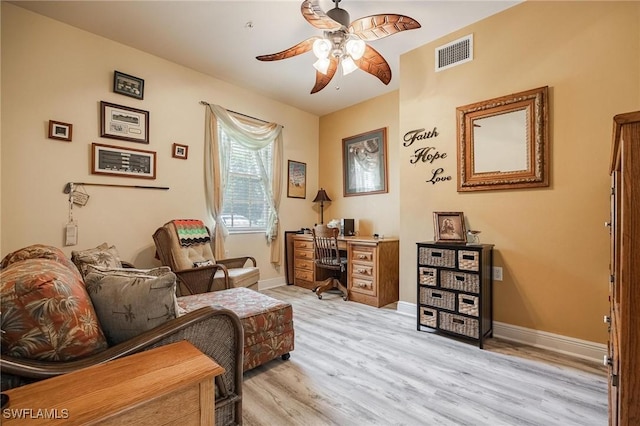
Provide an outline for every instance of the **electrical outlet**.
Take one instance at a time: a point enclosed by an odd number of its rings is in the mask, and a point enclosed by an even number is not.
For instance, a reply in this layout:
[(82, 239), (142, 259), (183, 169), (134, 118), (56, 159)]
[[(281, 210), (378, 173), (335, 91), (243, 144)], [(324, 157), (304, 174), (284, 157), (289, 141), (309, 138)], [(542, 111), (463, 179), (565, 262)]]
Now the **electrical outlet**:
[(502, 281), (503, 279), (503, 271), (502, 267), (498, 267), (494, 266), (492, 269), (493, 280)]

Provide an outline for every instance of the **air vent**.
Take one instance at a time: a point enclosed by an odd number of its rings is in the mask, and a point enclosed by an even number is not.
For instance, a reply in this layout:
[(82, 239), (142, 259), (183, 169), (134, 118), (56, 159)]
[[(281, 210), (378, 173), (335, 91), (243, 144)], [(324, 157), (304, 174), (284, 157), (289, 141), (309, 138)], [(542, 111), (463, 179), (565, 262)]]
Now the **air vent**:
[(473, 60), (473, 34), (469, 35), (439, 47), (435, 51), (435, 70), (436, 72), (459, 65), (466, 62)]

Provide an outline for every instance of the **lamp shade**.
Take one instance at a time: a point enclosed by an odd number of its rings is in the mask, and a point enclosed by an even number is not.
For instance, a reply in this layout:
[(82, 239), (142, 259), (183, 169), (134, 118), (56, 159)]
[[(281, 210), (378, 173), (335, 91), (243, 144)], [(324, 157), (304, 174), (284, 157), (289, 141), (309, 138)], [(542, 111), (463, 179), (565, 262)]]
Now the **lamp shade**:
[(326, 192), (323, 188), (320, 188), (313, 202), (320, 202), (331, 201)]

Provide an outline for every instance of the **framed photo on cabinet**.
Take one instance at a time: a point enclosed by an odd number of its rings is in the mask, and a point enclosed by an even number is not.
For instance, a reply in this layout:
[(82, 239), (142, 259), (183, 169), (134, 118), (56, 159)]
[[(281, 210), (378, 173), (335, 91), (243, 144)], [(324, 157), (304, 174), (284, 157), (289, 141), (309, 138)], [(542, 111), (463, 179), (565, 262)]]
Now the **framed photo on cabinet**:
[(466, 243), (466, 231), (463, 212), (433, 212), (434, 222), (434, 238), (435, 242), (446, 243)]

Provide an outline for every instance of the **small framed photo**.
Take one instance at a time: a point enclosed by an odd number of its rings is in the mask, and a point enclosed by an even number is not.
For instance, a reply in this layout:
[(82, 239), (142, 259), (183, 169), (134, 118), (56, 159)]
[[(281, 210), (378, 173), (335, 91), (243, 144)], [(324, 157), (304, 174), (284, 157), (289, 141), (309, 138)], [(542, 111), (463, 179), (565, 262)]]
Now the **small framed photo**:
[(156, 179), (156, 152), (92, 143), (91, 168), (91, 173), (94, 174), (151, 179)]
[(65, 123), (57, 121), (49, 120), (48, 138), (66, 141), (72, 141), (72, 124)]
[(100, 136), (103, 137), (141, 143), (149, 144), (149, 112), (147, 111), (101, 101), (100, 103), (101, 115), (101, 131)]
[(385, 127), (358, 135), (343, 139), (343, 193), (345, 197), (352, 196), (387, 193), (387, 132)]
[(175, 143), (173, 144), (172, 153), (172, 157), (174, 158), (185, 159), (185, 161), (188, 157), (188, 146)]
[(434, 236), (435, 242), (462, 243), (466, 243), (466, 231), (463, 212), (433, 212), (434, 222)]
[(306, 199), (306, 163), (288, 160), (288, 178), (287, 197), (292, 198), (299, 198)]
[(144, 93), (144, 80), (140, 78), (129, 75), (118, 71), (114, 71), (114, 83), (113, 92), (132, 97), (138, 99), (143, 99)]

